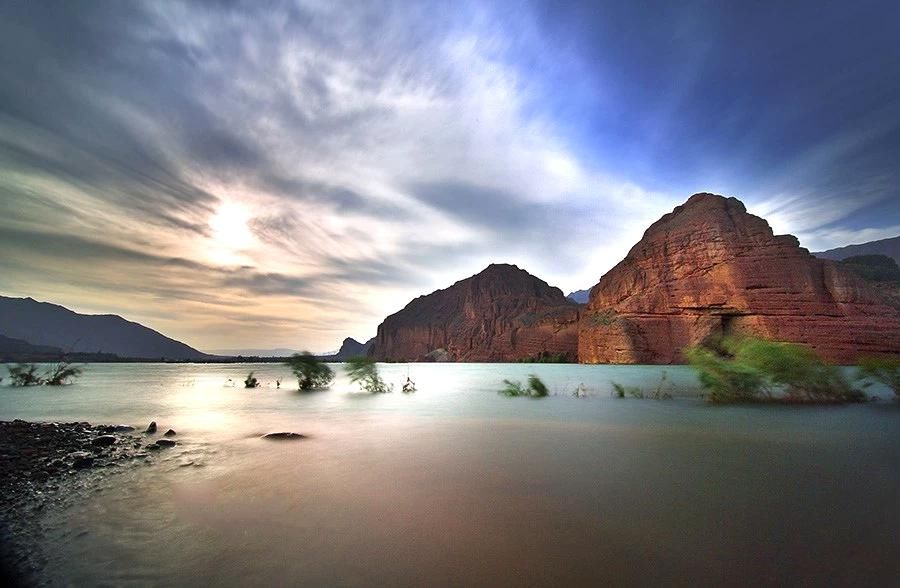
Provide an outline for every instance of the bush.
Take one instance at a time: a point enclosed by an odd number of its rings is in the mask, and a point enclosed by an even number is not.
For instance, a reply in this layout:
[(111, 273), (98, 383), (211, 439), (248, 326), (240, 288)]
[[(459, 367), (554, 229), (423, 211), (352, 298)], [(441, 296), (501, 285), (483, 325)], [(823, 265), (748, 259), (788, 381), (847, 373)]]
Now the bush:
[(708, 392), (708, 399), (713, 403), (747, 402), (758, 400), (763, 388), (763, 378), (757, 371), (747, 366), (721, 355), (706, 347), (695, 347), (687, 350), (686, 355), (691, 365), (697, 370), (702, 387)]
[(46, 374), (45, 384), (57, 386), (66, 384), (69, 380), (78, 376), (82, 372), (81, 368), (74, 366), (69, 362), (65, 361), (61, 361), (53, 366)]
[(518, 360), (519, 363), (569, 363), (572, 361), (567, 353), (559, 353), (553, 354), (547, 351), (543, 351), (536, 355), (523, 358)]
[(294, 354), (285, 362), (291, 369), (298, 381), (298, 386), (300, 390), (310, 390), (318, 388), (325, 388), (331, 385), (334, 378), (334, 371), (327, 365), (308, 352), (302, 352), (304, 353)]
[(252, 370), (246, 378), (244, 382), (245, 388), (254, 388), (258, 387), (260, 383), (254, 376), (254, 372)]
[(837, 367), (827, 364), (811, 350), (801, 345), (750, 338), (726, 337), (719, 341), (685, 350), (690, 364), (698, 370), (701, 383), (708, 392), (708, 399), (716, 403), (773, 401), (784, 402), (842, 402), (864, 400), (864, 395), (853, 389)]
[(7, 366), (12, 386), (18, 387), (40, 385), (44, 383), (44, 377), (38, 375), (38, 367), (34, 364), (27, 364), (21, 363), (14, 366)]
[(523, 386), (520, 381), (503, 380), (505, 387), (499, 393), (503, 395), (511, 397), (526, 396), (536, 398), (545, 397), (549, 395), (549, 389), (536, 375), (532, 374), (528, 376), (528, 386)]
[(521, 382), (503, 379), (504, 388), (500, 390), (500, 394), (510, 397), (526, 396), (530, 394), (527, 389), (523, 386)]
[(344, 366), (352, 383), (358, 383), (363, 390), (370, 393), (385, 393), (393, 391), (393, 387), (386, 384), (380, 377), (375, 361), (366, 357), (358, 357), (349, 359)]
[(861, 359), (857, 375), (861, 379), (869, 379), (874, 380), (892, 389), (895, 395), (900, 396), (900, 359), (895, 358), (873, 357)]

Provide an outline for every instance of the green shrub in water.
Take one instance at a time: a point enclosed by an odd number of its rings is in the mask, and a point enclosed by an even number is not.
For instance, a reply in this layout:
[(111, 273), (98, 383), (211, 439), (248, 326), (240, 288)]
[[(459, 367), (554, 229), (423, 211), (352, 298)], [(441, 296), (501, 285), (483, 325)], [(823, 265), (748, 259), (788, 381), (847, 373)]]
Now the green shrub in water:
[(686, 350), (686, 357), (698, 373), (701, 383), (708, 393), (708, 400), (718, 403), (771, 401), (804, 403), (861, 401), (865, 398), (863, 394), (853, 389), (837, 367), (827, 364), (810, 349), (801, 345), (750, 338), (726, 337), (721, 340)]
[(80, 375), (82, 371), (80, 367), (74, 366), (69, 362), (65, 361), (61, 361), (50, 368), (46, 375), (45, 384), (55, 386), (63, 385), (69, 382), (69, 380)]
[(334, 371), (327, 365), (308, 352), (294, 353), (286, 362), (286, 365), (290, 367), (298, 382), (298, 386), (300, 390), (310, 390), (324, 388), (328, 388), (334, 379)]
[(352, 383), (358, 383), (363, 390), (370, 393), (384, 393), (391, 392), (393, 387), (386, 384), (380, 377), (375, 361), (366, 357), (358, 357), (349, 359), (344, 366)]
[(504, 388), (500, 390), (500, 394), (511, 397), (525, 396), (536, 398), (545, 397), (549, 395), (549, 389), (536, 375), (532, 374), (528, 376), (528, 383), (527, 387), (518, 381), (504, 380)]
[(890, 388), (900, 399), (900, 359), (896, 358), (874, 357), (861, 359), (857, 375), (861, 379), (869, 379), (880, 383)]
[(21, 363), (14, 366), (7, 366), (12, 386), (18, 387), (40, 385), (44, 383), (44, 378), (38, 374), (38, 367), (34, 364), (29, 364)]

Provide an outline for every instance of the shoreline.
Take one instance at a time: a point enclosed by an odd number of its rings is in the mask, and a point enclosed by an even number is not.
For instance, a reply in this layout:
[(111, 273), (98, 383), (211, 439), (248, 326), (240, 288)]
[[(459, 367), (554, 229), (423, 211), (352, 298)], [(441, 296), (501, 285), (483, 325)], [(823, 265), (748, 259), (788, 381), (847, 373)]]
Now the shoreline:
[[(132, 464), (153, 463), (152, 455), (176, 442), (159, 433), (140, 432), (127, 425), (94, 425), (87, 422), (33, 422), (18, 419), (11, 421), (0, 421), (0, 492), (4, 496), (0, 513), (0, 579), (6, 580), (5, 585), (31, 584), (42, 568), (38, 519), (46, 507), (59, 504), (73, 495), (78, 488), (91, 484), (100, 473), (110, 473)], [(155, 443), (160, 439), (167, 439), (163, 446)]]

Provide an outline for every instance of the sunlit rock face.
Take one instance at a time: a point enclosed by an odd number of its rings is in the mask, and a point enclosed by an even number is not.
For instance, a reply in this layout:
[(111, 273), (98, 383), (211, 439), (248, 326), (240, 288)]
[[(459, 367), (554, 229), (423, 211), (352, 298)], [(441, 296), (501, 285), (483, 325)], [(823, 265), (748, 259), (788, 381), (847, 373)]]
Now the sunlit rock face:
[(833, 262), (815, 258), (790, 235), (775, 236), (765, 219), (749, 214), (738, 199), (699, 193), (651, 225), (629, 254), (594, 286), (580, 322), (578, 352), (581, 363), (676, 363), (682, 361), (681, 350), (713, 334), (749, 334), (809, 345), (830, 361), (851, 362), (865, 354), (900, 354), (900, 314), (872, 285)]
[(580, 306), (566, 298), (561, 291), (513, 265), (493, 264), (475, 276), (462, 280), (445, 289), (415, 299), (400, 311), (386, 318), (380, 326), (370, 355), (380, 361), (432, 361), (436, 358), (452, 361), (515, 361), (544, 354), (562, 355), (574, 362), (577, 356), (578, 320)]

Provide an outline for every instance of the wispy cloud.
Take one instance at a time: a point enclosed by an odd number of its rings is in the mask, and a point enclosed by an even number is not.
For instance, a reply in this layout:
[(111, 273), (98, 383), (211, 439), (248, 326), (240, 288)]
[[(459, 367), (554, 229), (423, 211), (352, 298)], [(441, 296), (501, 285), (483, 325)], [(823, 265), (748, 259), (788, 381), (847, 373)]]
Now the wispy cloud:
[[(519, 39), (482, 7), (441, 4), (415, 6), (390, 3), (279, 3), (273, 6), (236, 3), (213, 8), (192, 3), (166, 2), (137, 5), (107, 4), (89, 11), (12, 9), (2, 33), (25, 60), (6, 57), (0, 97), (0, 186), (7, 259), (1, 284), (7, 292), (43, 296), (84, 309), (118, 311), (137, 319), (145, 317), (200, 346), (261, 344), (330, 347), (337, 331), (367, 337), (381, 318), (413, 297), (475, 272), (489, 261), (516, 261), (549, 279), (593, 280), (600, 270), (581, 256), (594, 238), (590, 211), (602, 208), (609, 219), (625, 207), (603, 193), (629, 184), (584, 168), (539, 103), (545, 89), (506, 59)], [(245, 222), (251, 237), (237, 244), (210, 227), (225, 205), (248, 211)], [(27, 97), (35, 87), (41, 92), (38, 101)], [(243, 325), (233, 333), (220, 325)]]
[[(752, 210), (770, 215), (776, 227), (823, 245), (867, 226), (838, 226), (883, 195), (897, 178), (888, 167), (869, 168), (862, 156), (897, 132), (895, 111), (879, 109), (868, 122), (811, 140), (764, 174), (741, 161), (764, 158), (773, 138), (752, 121), (782, 120), (791, 106), (759, 113), (755, 101), (710, 94), (710, 80), (723, 73), (720, 34), (694, 40), (717, 19), (686, 8), (670, 38), (667, 15), (651, 23), (647, 49), (616, 37), (623, 7), (597, 12), (590, 2), (573, 14), (604, 35), (581, 37), (558, 4), (524, 3), (511, 7), (471, 2), (177, 2), (9, 3), (0, 8), (0, 239), (4, 244), (0, 289), (9, 294), (39, 296), (86, 311), (119, 312), (200, 347), (332, 347), (345, 336), (370, 337), (379, 321), (415, 296), (445, 286), (494, 262), (514, 262), (566, 290), (588, 287), (627, 252), (648, 224), (696, 191), (714, 188), (747, 198)], [(850, 161), (858, 173), (813, 183), (825, 170)], [(727, 115), (704, 127), (720, 107)], [(741, 148), (725, 149), (742, 132)], [(651, 58), (666, 66), (650, 73)]]

